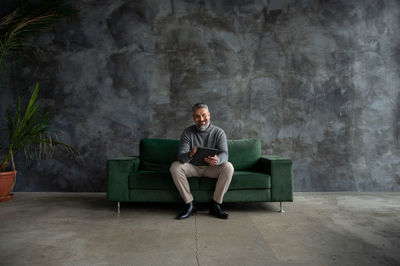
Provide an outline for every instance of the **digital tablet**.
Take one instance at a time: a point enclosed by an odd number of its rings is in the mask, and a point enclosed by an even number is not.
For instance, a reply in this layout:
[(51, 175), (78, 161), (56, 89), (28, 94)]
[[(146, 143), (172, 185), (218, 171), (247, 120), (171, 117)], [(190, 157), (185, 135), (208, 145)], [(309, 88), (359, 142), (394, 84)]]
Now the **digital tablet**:
[(193, 158), (190, 162), (191, 163), (194, 165), (199, 166), (210, 166), (203, 159), (209, 156), (213, 156), (218, 154), (218, 149), (210, 148), (204, 148), (198, 147), (196, 152)]

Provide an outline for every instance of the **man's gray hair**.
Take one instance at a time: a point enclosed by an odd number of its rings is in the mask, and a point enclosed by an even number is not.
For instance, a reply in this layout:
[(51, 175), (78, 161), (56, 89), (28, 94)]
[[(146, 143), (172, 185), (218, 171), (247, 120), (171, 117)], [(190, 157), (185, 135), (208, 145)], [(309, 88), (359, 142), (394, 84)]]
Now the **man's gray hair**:
[(196, 103), (192, 108), (192, 110), (193, 112), (198, 109), (205, 108), (206, 108), (207, 111), (209, 111), (209, 109), (207, 105), (203, 103)]

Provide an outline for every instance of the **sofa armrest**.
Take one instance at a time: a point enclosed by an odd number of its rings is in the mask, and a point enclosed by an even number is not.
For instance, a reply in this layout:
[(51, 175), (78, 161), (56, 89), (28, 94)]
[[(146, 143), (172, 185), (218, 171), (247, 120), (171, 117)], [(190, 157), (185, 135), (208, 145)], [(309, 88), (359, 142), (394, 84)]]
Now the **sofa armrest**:
[(122, 157), (111, 159), (107, 161), (107, 199), (111, 201), (129, 201), (129, 175), (132, 173), (137, 172), (140, 160), (139, 161), (139, 157), (135, 157)]
[(259, 169), (267, 173), (271, 176), (271, 201), (277, 202), (280, 201), (293, 201), (293, 179), (292, 162), (290, 159), (277, 156), (264, 155), (260, 157), (259, 165)]

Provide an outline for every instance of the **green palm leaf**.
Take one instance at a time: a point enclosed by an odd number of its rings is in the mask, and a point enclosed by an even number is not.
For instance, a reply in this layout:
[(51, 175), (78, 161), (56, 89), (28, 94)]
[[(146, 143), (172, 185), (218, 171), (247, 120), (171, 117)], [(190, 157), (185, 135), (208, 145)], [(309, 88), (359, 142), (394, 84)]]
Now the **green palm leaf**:
[(28, 50), (32, 50), (32, 46), (29, 41), (29, 37), (39, 32), (48, 28), (58, 20), (63, 17), (72, 15), (76, 13), (76, 10), (68, 5), (63, 0), (43, 0), (41, 1), (36, 1), (34, 4), (18, 8), (0, 20), (0, 68), (6, 57), (7, 56), (13, 53), (22, 53)]
[(56, 146), (62, 146), (69, 152), (73, 154), (77, 154), (77, 151), (72, 147), (57, 140), (55, 136), (51, 136), (49, 128), (50, 119), (48, 115), (40, 113), (38, 103), (36, 102), (39, 90), (39, 84), (36, 83), (34, 90), (25, 110), (23, 114), (22, 109), (21, 99), (19, 96), (18, 99), (15, 114), (8, 109), (6, 113), (6, 119), (9, 135), (9, 145), (7, 149), (8, 152), (0, 165), (0, 171), (5, 170), (13, 156), (20, 150), (24, 149), (27, 157), (36, 152), (39, 159), (43, 155), (52, 155)]

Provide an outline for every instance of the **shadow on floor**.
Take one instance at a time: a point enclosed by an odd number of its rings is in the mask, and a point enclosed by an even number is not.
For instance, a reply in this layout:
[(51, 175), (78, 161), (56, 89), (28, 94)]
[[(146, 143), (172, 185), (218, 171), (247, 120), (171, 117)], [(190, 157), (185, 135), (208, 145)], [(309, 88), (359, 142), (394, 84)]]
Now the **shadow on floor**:
[[(36, 197), (32, 197), (28, 199), (19, 193), (17, 193), (15, 200), (21, 203), (29, 204), (29, 202), (51, 206), (66, 207), (72, 209), (81, 210), (88, 209), (93, 210), (93, 209), (117, 212), (117, 203), (107, 200), (105, 193), (38, 193)], [(184, 203), (153, 203), (131, 202), (121, 202), (121, 211), (135, 211), (158, 212), (156, 213), (165, 212), (170, 213), (174, 215), (184, 207)], [(279, 211), (279, 203), (265, 202), (258, 202), (256, 203), (223, 203), (222, 208), (227, 211), (250, 212), (275, 212)], [(198, 211), (208, 211), (208, 203), (197, 203)]]

